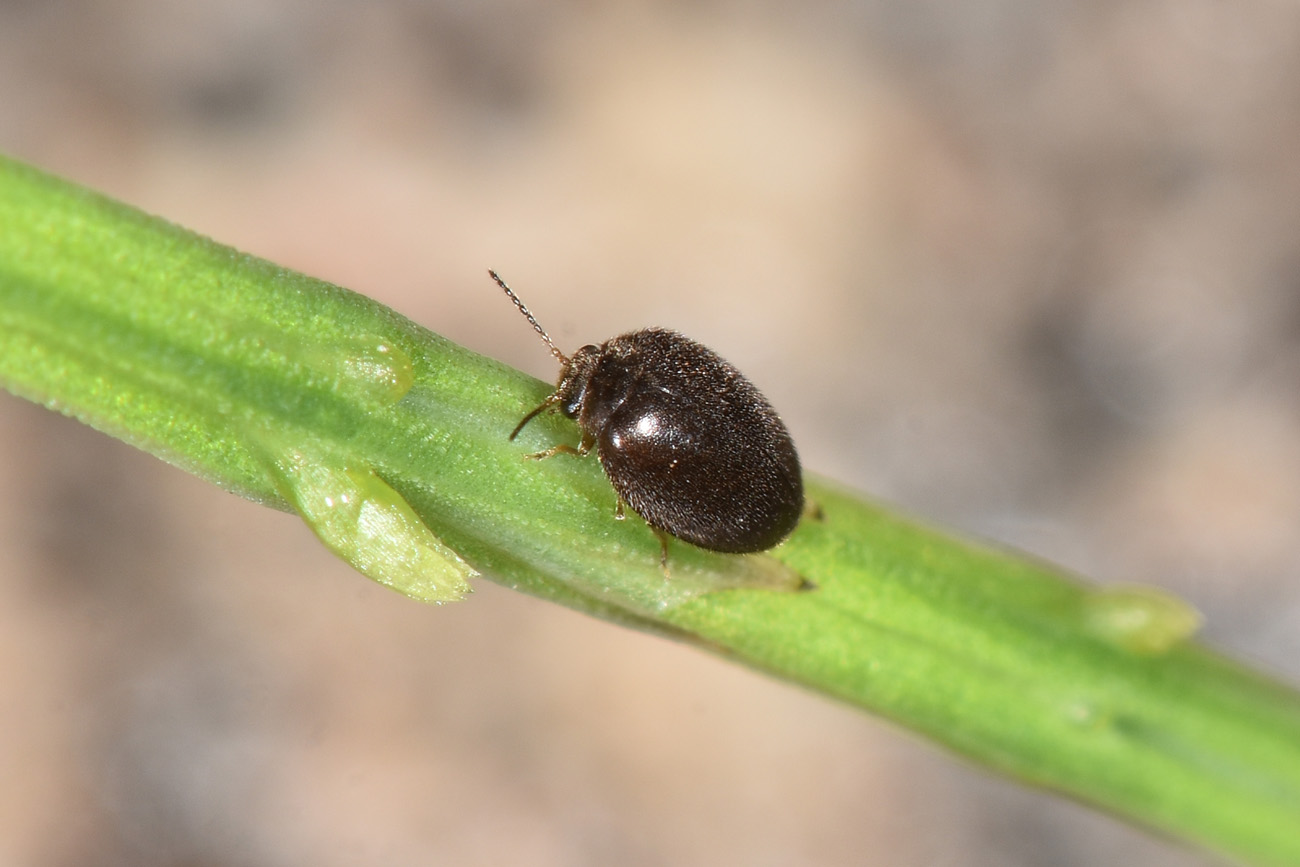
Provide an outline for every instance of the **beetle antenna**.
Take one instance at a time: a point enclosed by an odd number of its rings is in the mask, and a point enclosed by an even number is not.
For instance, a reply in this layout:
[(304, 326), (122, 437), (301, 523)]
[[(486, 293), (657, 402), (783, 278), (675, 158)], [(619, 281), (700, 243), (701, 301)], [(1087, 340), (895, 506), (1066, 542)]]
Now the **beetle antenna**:
[(547, 345), (552, 355), (563, 365), (568, 365), (569, 359), (559, 350), (546, 332), (531, 313), (501, 277), (493, 270), (489, 268), (488, 272), (491, 277), (503, 290)]

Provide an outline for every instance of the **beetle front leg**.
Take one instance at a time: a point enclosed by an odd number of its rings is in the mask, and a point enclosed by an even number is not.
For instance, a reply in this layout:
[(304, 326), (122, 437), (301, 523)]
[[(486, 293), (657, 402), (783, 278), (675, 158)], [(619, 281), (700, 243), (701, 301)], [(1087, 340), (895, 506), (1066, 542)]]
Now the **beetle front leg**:
[(543, 451), (526, 455), (524, 459), (533, 460), (540, 460), (552, 457), (559, 454), (571, 454), (581, 457), (588, 455), (595, 444), (595, 436), (584, 435), (578, 447), (565, 444), (558, 444)]
[(580, 449), (567, 444), (558, 444), (550, 448), (540, 452), (525, 455), (523, 459), (530, 460), (540, 460), (552, 457), (559, 454), (571, 454), (579, 456), (586, 455)]

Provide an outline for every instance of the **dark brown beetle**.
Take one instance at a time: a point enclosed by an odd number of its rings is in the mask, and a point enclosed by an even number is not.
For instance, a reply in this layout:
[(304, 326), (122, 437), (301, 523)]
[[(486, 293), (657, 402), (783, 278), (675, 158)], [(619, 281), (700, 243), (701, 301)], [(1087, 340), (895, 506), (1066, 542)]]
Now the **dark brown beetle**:
[(598, 345), (586, 345), (567, 358), (505, 282), (491, 269), (489, 274), (507, 294), (563, 366), (554, 392), (521, 420), (509, 437), (512, 441), (529, 421), (553, 406), (577, 423), (582, 435), (578, 448), (561, 444), (527, 457), (539, 459), (562, 453), (586, 455), (593, 447), (618, 496), (618, 517), (625, 502), (658, 533), (665, 570), (668, 534), (708, 550), (731, 553), (759, 552), (777, 545), (793, 530), (803, 510), (804, 499), (799, 459), (786, 427), (758, 390), (737, 370), (711, 350), (675, 332), (653, 328), (626, 333)]

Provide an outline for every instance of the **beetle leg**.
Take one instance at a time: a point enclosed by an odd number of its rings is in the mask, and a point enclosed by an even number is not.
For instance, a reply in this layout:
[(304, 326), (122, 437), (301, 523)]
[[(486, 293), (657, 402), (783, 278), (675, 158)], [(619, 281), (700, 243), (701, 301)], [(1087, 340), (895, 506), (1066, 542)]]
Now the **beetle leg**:
[(811, 498), (806, 498), (802, 515), (803, 517), (816, 522), (824, 522), (826, 518), (825, 512), (819, 503)]
[(545, 459), (560, 454), (569, 454), (584, 457), (589, 454), (595, 442), (595, 437), (584, 435), (578, 447), (565, 444), (558, 444), (540, 452), (525, 455), (525, 459), (536, 460)]
[(529, 454), (523, 457), (527, 460), (540, 460), (552, 457), (558, 454), (571, 454), (579, 456), (586, 455), (579, 448), (566, 444), (558, 444), (543, 451)]
[(668, 562), (668, 549), (669, 535), (665, 532), (655, 527), (651, 528), (659, 540), (661, 549), (661, 567), (666, 579), (671, 578)]
[(615, 519), (620, 521), (625, 520), (625, 503), (622, 497), (618, 496), (616, 499)]

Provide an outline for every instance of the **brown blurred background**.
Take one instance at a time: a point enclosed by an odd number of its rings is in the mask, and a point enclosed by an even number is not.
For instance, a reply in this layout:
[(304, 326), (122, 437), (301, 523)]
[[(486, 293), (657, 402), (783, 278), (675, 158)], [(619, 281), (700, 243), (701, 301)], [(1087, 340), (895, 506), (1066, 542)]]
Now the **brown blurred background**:
[[(672, 325), (718, 349), (762, 386), (793, 429), (807, 465), (944, 525), (1018, 545), (1102, 581), (1154, 582), (1204, 610), (1210, 641), (1300, 681), (1300, 6), (1286, 0), (1027, 0), (769, 3), (584, 3), (250, 0), (0, 0), (0, 149), (256, 254), (366, 293), (459, 342), (552, 379), (555, 365), (483, 272), (490, 264), (514, 284), (563, 348), (648, 324)], [(481, 583), (467, 604), (428, 609), (368, 582), (326, 554), (297, 520), (238, 500), (71, 421), (0, 395), (0, 865), (1053, 865), (1210, 863), (1075, 805), (991, 778), (876, 720), (688, 649), (616, 628)]]

